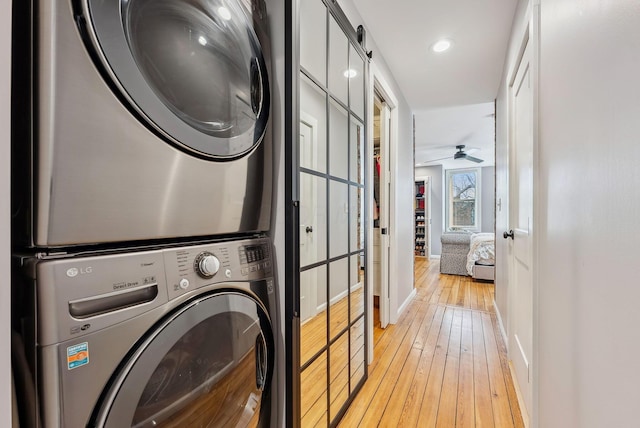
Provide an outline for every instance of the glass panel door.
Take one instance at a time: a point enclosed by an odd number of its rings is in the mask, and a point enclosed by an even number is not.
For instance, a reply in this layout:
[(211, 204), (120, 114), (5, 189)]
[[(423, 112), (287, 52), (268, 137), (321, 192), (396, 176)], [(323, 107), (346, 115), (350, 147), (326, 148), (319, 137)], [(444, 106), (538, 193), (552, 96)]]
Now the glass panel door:
[(295, 406), (299, 406), (299, 419), (292, 421), (295, 427), (335, 426), (366, 378), (366, 324), (365, 249), (366, 227), (365, 204), (366, 186), (365, 162), (366, 96), (365, 85), (368, 62), (361, 46), (357, 43), (355, 33), (336, 4), (319, 0), (299, 0), (300, 48), (297, 82), (299, 109), (293, 116), (298, 118), (298, 135), (294, 141), (297, 158), (298, 215), (299, 261), (297, 266), (299, 306), (299, 337), (294, 337), (299, 357), (299, 396), (293, 398)]

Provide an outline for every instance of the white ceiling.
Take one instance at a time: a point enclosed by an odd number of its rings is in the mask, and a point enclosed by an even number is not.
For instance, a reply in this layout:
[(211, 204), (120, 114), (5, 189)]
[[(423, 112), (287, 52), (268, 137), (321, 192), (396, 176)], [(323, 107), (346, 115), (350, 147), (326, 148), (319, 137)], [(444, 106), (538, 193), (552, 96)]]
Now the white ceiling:
[[(427, 166), (442, 164), (445, 169), (461, 168), (494, 165), (495, 143), (495, 110), (493, 102), (478, 104), (427, 110), (415, 112), (416, 124), (415, 166)], [(456, 151), (456, 145), (465, 145), (464, 149), (467, 154), (485, 160), (481, 164), (461, 159), (454, 160), (453, 155)]]
[[(445, 156), (433, 147), (447, 146), (451, 155), (455, 152), (455, 145), (460, 142), (470, 147), (483, 148), (489, 135), (491, 148), (493, 141), (493, 128), (487, 130), (487, 124), (492, 124), (494, 119), (485, 116), (493, 112), (493, 101), (496, 97), (501, 76), (517, 0), (458, 0), (454, 3), (449, 1), (431, 0), (353, 0), (368, 30), (367, 38), (373, 38), (379, 52), (373, 52), (373, 59), (381, 55), (389, 67), (416, 117), (416, 163)], [(437, 54), (430, 51), (430, 46), (443, 37), (453, 41), (453, 48), (443, 53)], [(487, 159), (481, 166), (493, 164), (493, 148), (481, 154)], [(467, 162), (458, 160), (455, 167), (464, 167)], [(468, 154), (479, 157), (480, 152)]]

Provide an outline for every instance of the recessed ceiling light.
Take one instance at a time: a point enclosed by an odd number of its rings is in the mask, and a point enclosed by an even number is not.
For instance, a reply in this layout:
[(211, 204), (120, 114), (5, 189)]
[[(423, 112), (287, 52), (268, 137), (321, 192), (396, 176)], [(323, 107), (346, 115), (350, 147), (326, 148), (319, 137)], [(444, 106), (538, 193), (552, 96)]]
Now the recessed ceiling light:
[(353, 78), (357, 76), (357, 71), (353, 69), (347, 69), (343, 74), (345, 77), (349, 78)]
[(431, 50), (436, 53), (441, 53), (450, 49), (452, 45), (452, 41), (451, 41), (447, 39), (441, 39), (432, 45)]
[(218, 8), (218, 13), (220, 17), (227, 21), (231, 19), (231, 13), (229, 9), (223, 6)]
[(202, 46), (206, 46), (207, 44), (207, 39), (203, 36), (199, 36), (198, 41)]

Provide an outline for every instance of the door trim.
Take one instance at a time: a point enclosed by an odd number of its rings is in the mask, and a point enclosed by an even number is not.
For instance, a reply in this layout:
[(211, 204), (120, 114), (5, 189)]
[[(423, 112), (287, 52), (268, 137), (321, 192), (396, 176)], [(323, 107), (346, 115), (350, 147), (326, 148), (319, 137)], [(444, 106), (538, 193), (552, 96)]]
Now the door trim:
[(380, 139), (381, 171), (379, 185), (379, 198), (380, 207), (378, 216), (379, 220), (380, 233), (379, 244), (380, 270), (379, 274), (380, 282), (380, 317), (381, 328), (386, 328), (389, 323), (390, 315), (390, 301), (389, 297), (390, 291), (390, 265), (389, 260), (391, 252), (390, 241), (390, 231), (391, 227), (390, 214), (390, 134), (391, 112), (389, 105), (383, 97), (378, 98), (376, 94), (373, 95), (380, 101), (380, 120), (379, 129)]
[[(382, 96), (389, 108), (391, 121), (389, 145), (389, 175), (392, 179), (390, 185), (388, 232), (389, 245), (388, 278), (396, 278), (397, 264), (395, 251), (397, 247), (396, 236), (396, 195), (393, 178), (397, 176), (398, 107), (398, 102), (380, 67), (376, 64), (375, 60), (371, 60), (369, 71), (368, 100), (374, 100), (374, 89)], [(374, 360), (373, 350), (374, 346), (373, 335), (373, 275), (367, 275), (367, 305), (369, 316), (367, 321), (368, 327), (368, 364)], [(397, 288), (389, 287), (388, 311), (390, 324), (396, 324), (398, 317)], [(369, 137), (367, 141), (367, 153), (373, 153), (373, 101), (366, 113), (368, 120), (367, 129)], [(367, 266), (373, 266), (373, 252), (372, 239), (367, 241)], [(368, 212), (372, 213), (373, 195), (373, 186), (369, 186), (367, 193), (369, 203)], [(370, 216), (367, 222), (368, 236), (373, 236), (373, 222)], [(373, 174), (373, 158), (371, 155), (367, 160), (369, 174)]]

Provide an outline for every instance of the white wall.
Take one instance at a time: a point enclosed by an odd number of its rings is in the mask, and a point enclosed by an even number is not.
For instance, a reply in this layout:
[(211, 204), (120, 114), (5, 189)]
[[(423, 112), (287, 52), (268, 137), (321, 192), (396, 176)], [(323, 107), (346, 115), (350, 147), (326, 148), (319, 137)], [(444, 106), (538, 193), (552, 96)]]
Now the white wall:
[(495, 223), (495, 167), (491, 166), (489, 167), (483, 167), (481, 170), (481, 232), (493, 232)]
[(0, 27), (0, 202), (0, 322), (0, 343), (5, 343), (0, 348), (0, 379), (4, 380), (0, 385), (0, 426), (11, 427), (11, 389), (10, 381), (11, 377), (10, 336), (10, 268), (10, 166), (10, 108), (11, 92), (10, 88), (11, 66), (11, 2), (7, 0), (1, 0), (0, 8), (3, 12)]
[[(398, 143), (394, 157), (392, 153), (391, 161), (394, 165), (396, 173), (392, 180), (392, 184), (395, 194), (395, 221), (389, 226), (395, 236), (395, 246), (392, 250), (395, 258), (395, 270), (392, 270), (390, 280), (391, 286), (397, 285), (396, 297), (391, 302), (391, 323), (397, 319), (397, 311), (411, 294), (413, 290), (413, 200), (413, 118), (411, 110), (393, 76), (378, 50), (372, 35), (367, 33), (367, 49), (373, 51), (373, 58), (378, 68), (382, 73), (384, 78), (391, 88), (398, 101)], [(354, 27), (362, 24), (366, 26), (355, 6), (351, 0), (343, 0), (338, 3)]]
[[(637, 368), (640, 345), (638, 337), (640, 289), (635, 278), (638, 254), (640, 200), (637, 196), (640, 180), (637, 165), (640, 153), (640, 4), (637, 0), (539, 0), (540, 8), (539, 57), (538, 187), (536, 201), (538, 249), (537, 282), (537, 365), (533, 371), (539, 382), (533, 406), (539, 410), (533, 419), (534, 426), (545, 428), (629, 427), (638, 425), (637, 407), (640, 372)], [(506, 208), (507, 113), (506, 74), (497, 99), (497, 171), (498, 197)], [(508, 300), (505, 279), (506, 247), (497, 245), (496, 303), (505, 320)], [(505, 70), (513, 68), (522, 31), (524, 7), (520, 4)], [(497, 233), (509, 228), (505, 209), (497, 213)]]
[(638, 426), (640, 332), (640, 289), (637, 275), (640, 229), (640, 171), (638, 164), (640, 153), (640, 2), (636, 0), (541, 0), (539, 130), (540, 134), (539, 243), (539, 426), (544, 428), (567, 427), (585, 428)]

